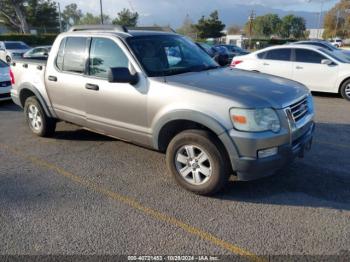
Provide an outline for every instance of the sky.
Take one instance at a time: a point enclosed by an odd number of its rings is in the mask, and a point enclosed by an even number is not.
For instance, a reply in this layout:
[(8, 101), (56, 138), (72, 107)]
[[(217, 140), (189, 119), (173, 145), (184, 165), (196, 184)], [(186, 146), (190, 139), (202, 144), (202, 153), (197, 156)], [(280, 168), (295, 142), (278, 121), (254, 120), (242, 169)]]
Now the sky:
[[(321, 3), (324, 2), (323, 11), (328, 10), (340, 0), (243, 0), (245, 1), (239, 0), (102, 0), (104, 12), (114, 18), (121, 9), (126, 8), (137, 11), (140, 15), (140, 22), (150, 23), (152, 21), (155, 23), (164, 23), (166, 20), (170, 25), (175, 24), (177, 25), (183, 21), (186, 14), (193, 15), (194, 20), (195, 20), (202, 15), (207, 15), (212, 11), (216, 9), (221, 10), (231, 10), (229, 9), (240, 8), (236, 5), (244, 6), (243, 5), (253, 9), (256, 5), (266, 7), (267, 12), (270, 8), (281, 9), (287, 11), (297, 11), (320, 12), (321, 8)], [(65, 5), (75, 2), (83, 12), (90, 12), (94, 14), (99, 14), (99, 6), (100, 0), (55, 0), (61, 4), (61, 8), (63, 9)]]

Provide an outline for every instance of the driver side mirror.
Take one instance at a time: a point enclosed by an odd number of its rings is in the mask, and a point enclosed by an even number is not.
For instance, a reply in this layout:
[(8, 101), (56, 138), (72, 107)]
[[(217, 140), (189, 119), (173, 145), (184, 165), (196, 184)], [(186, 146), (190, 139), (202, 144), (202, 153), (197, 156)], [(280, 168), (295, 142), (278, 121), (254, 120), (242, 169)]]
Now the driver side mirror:
[(332, 65), (333, 63), (334, 62), (328, 59), (323, 59), (321, 62), (321, 64), (328, 65)]
[(129, 83), (132, 85), (138, 84), (139, 78), (137, 74), (138, 73), (132, 74), (128, 68), (121, 67), (118, 67), (114, 68), (110, 68), (108, 72), (108, 81), (111, 83)]

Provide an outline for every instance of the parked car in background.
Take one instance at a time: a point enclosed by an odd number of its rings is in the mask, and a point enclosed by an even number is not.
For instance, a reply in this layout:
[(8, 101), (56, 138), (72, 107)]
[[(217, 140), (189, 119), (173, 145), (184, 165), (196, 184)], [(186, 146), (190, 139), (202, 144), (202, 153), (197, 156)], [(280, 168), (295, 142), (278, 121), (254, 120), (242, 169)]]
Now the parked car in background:
[(40, 46), (33, 48), (29, 50), (23, 54), (23, 58), (27, 58), (42, 59), (47, 59), (48, 57), (48, 55), (51, 49), (51, 46)]
[(246, 55), (250, 53), (250, 52), (239, 47), (235, 45), (231, 45), (221, 44), (220, 45), (216, 45), (216, 47), (223, 47), (227, 49), (229, 53), (231, 59), (236, 56), (241, 55)]
[(338, 38), (334, 39), (331, 39), (330, 42), (332, 45), (338, 48), (343, 46), (344, 44), (343, 45), (343, 40)]
[(350, 63), (342, 56), (335, 55), (335, 53), (320, 47), (309, 45), (284, 45), (271, 47), (255, 52), (245, 56), (239, 56), (234, 58), (231, 64), (232, 67), (279, 76), (299, 82), (305, 85), (312, 91), (336, 93), (340, 93), (344, 98), (350, 101)]
[(8, 64), (1, 60), (0, 61), (0, 101), (7, 100), (11, 100), (11, 96), (10, 93), (13, 76), (10, 74), (10, 68)]
[(21, 41), (0, 41), (0, 59), (9, 63), (14, 59), (21, 58), (23, 54), (29, 50), (30, 48), (28, 45)]
[(220, 66), (226, 66), (230, 64), (229, 53), (227, 49), (225, 48), (216, 48), (205, 43), (198, 42), (197, 45), (199, 47), (212, 57)]
[(54, 134), (56, 122), (62, 120), (76, 124), (97, 132), (145, 146), (166, 153), (167, 166), (177, 182), (185, 188), (198, 194), (206, 195), (215, 193), (223, 187), (232, 173), (240, 180), (247, 181), (271, 175), (310, 149), (315, 125), (313, 121), (314, 113), (312, 96), (307, 88), (298, 83), (266, 75), (220, 67), (215, 61), (194, 43), (185, 37), (174, 33), (132, 30), (120, 26), (76, 26), (57, 37), (47, 60), (16, 60), (11, 66), (16, 80), (11, 93), (14, 102), (23, 107), (28, 126), (37, 136), (48, 136)]
[(304, 40), (306, 41), (301, 41), (290, 43), (290, 45), (311, 45), (320, 47), (332, 52), (339, 56), (345, 56), (349, 61), (350, 63), (350, 51), (348, 50), (346, 50), (340, 49), (331, 44), (330, 42), (322, 40)]

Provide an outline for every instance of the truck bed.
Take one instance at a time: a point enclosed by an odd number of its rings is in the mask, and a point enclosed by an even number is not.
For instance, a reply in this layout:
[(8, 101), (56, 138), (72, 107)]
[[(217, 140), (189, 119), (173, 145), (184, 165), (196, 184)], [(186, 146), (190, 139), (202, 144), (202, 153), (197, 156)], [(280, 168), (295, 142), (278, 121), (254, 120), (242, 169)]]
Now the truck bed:
[(20, 94), (20, 90), (24, 88), (31, 88), (37, 90), (40, 95), (46, 100), (44, 101), (49, 101), (45, 86), (45, 71), (46, 67), (47, 59), (17, 59), (12, 62), (10, 66), (14, 76), (15, 83), (12, 87), (13, 89), (12, 94), (19, 96)]

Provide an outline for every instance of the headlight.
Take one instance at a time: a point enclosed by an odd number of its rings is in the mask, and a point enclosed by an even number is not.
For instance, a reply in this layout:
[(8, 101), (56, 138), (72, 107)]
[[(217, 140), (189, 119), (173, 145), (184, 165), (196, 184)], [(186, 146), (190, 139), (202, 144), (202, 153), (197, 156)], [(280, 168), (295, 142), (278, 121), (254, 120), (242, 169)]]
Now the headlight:
[(309, 111), (310, 113), (314, 113), (314, 106), (312, 94), (310, 93), (307, 98), (307, 102)]
[(268, 131), (279, 132), (281, 127), (279, 118), (275, 110), (270, 108), (258, 109), (244, 109), (234, 108), (230, 110), (230, 114), (233, 125), (237, 130), (251, 132), (257, 132)]

